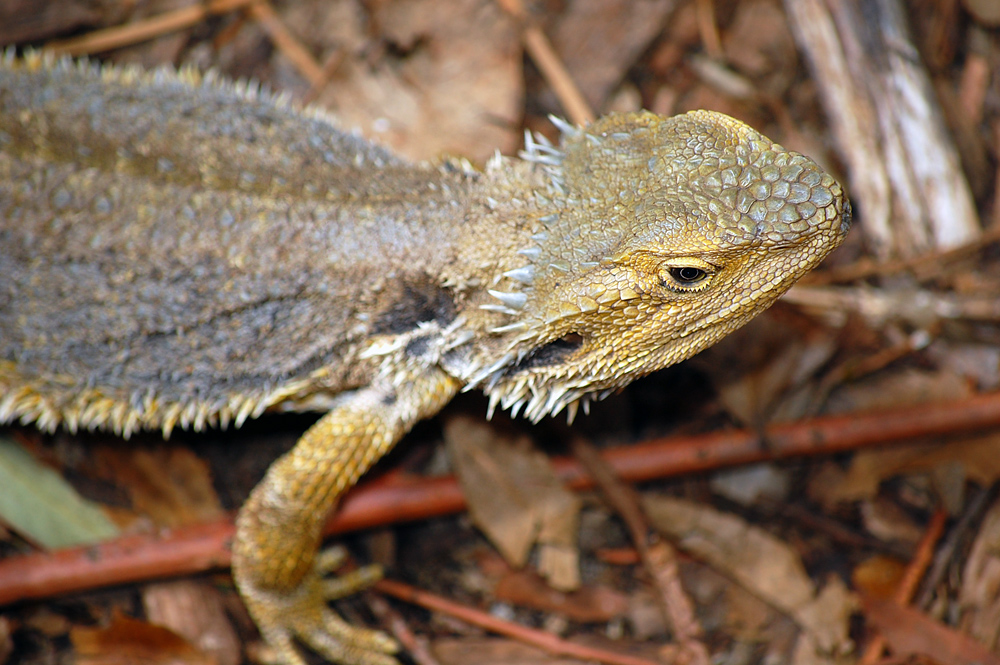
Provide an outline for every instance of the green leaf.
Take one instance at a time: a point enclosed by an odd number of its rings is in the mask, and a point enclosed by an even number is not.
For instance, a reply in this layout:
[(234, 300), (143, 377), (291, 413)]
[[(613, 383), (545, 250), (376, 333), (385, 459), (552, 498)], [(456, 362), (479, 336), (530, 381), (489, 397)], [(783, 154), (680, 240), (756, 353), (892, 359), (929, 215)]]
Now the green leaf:
[(98, 505), (83, 498), (58, 473), (39, 462), (20, 446), (11, 440), (0, 437), (0, 518), (15, 531), (33, 542), (49, 549), (100, 542), (117, 536), (120, 530), (105, 514)]

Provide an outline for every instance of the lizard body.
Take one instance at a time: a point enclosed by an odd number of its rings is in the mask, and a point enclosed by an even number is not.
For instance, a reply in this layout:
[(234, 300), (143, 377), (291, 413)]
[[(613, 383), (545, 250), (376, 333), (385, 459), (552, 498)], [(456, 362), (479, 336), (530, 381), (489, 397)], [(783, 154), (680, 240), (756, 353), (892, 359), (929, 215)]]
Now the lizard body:
[(498, 405), (535, 419), (597, 399), (636, 378), (699, 352), (764, 309), (841, 242), (850, 225), (850, 207), (839, 185), (807, 157), (785, 150), (740, 122), (710, 111), (665, 118), (646, 113), (607, 116), (584, 130), (563, 125), (558, 147), (531, 138), (521, 160), (497, 157), (481, 171), (458, 159), (414, 165), (337, 128), (328, 117), (245, 87), (186, 71), (150, 73), (8, 54), (0, 66), (0, 422), (34, 422), (44, 429), (105, 427), (125, 436), (138, 430), (237, 425), (271, 408), (325, 413), (288, 454), (274, 463), (239, 513), (233, 562), (237, 584), (265, 639), (287, 664), (302, 662), (292, 640), (301, 639), (330, 659), (345, 663), (392, 663), (393, 643), (384, 636), (345, 625), (324, 603), (354, 586), (323, 579), (333, 561), (317, 554), (322, 522), (341, 494), (420, 419), (436, 413), (459, 389), (480, 388)]

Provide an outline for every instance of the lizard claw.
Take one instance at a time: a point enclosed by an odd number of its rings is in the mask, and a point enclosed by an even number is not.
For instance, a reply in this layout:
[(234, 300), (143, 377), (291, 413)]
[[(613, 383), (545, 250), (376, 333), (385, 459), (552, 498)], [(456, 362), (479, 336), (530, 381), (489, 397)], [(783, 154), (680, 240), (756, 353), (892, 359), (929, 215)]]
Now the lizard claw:
[(293, 591), (265, 590), (256, 585), (242, 582), (240, 588), (248, 609), (255, 620), (276, 664), (283, 665), (306, 665), (306, 661), (300, 653), (296, 642), (300, 642), (332, 662), (342, 665), (399, 665), (392, 655), (400, 648), (393, 639), (381, 632), (350, 625), (327, 606), (327, 601), (350, 595), (382, 578), (380, 566), (368, 566), (331, 579), (323, 576), (336, 570), (345, 561), (346, 553), (342, 547), (334, 547), (319, 554), (312, 573)]

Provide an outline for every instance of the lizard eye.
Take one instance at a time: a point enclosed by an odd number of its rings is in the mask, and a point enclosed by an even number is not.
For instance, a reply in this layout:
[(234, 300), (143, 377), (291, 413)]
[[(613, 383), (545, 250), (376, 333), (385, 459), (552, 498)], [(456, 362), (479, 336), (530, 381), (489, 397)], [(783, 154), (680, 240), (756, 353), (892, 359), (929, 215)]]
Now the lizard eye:
[(660, 272), (660, 282), (663, 287), (676, 291), (697, 291), (707, 287), (711, 277), (715, 271), (713, 267), (706, 263), (702, 265), (692, 265), (686, 261), (684, 265), (672, 265), (664, 266)]
[(670, 276), (677, 282), (684, 285), (691, 285), (700, 281), (707, 277), (707, 272), (703, 269), (692, 267), (679, 267), (669, 269)]

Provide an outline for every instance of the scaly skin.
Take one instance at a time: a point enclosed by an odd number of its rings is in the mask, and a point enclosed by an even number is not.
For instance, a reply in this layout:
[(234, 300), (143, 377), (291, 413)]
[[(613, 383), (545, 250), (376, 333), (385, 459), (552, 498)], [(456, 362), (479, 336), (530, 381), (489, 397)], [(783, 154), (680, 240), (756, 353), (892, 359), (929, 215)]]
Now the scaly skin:
[(305, 111), (239, 86), (205, 79), (192, 72), (152, 74), (8, 55), (0, 68), (0, 422), (33, 422), (45, 430), (107, 427), (126, 437), (137, 430), (236, 425), (269, 409), (325, 412), (288, 454), (276, 461), (240, 511), (234, 554), (235, 580), (265, 639), (288, 665), (303, 662), (294, 642), (299, 639), (334, 662), (356, 665), (394, 662), (390, 638), (343, 624), (324, 603), (372, 577), (367, 571), (339, 580), (326, 579), (336, 557), (318, 556), (320, 526), (341, 495), (419, 420), (435, 413), (460, 389), (481, 388), (497, 404), (532, 418), (578, 408), (643, 375), (698, 353), (763, 310), (840, 243), (849, 227), (849, 205), (839, 185), (808, 158), (785, 150), (736, 120), (704, 110), (668, 119), (645, 113), (608, 116), (583, 130), (564, 125), (560, 146), (530, 141), (520, 160), (496, 158), (482, 172), (459, 160), (413, 165), (337, 128), (320, 111)]

